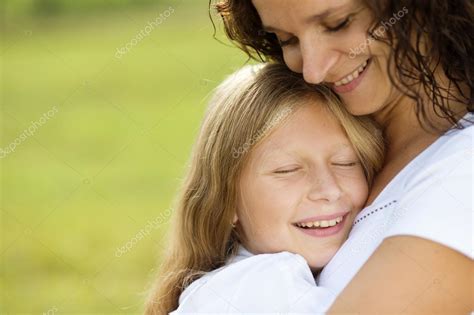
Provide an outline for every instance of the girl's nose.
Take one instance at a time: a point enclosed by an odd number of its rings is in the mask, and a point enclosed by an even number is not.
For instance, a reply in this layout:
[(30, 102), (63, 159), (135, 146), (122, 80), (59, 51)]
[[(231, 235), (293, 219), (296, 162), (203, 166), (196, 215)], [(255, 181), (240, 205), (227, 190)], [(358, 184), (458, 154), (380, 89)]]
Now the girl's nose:
[(318, 201), (323, 200), (331, 202), (337, 201), (343, 194), (336, 177), (334, 176), (330, 170), (318, 170), (312, 177), (309, 182), (310, 188), (308, 194), (308, 199), (314, 201)]

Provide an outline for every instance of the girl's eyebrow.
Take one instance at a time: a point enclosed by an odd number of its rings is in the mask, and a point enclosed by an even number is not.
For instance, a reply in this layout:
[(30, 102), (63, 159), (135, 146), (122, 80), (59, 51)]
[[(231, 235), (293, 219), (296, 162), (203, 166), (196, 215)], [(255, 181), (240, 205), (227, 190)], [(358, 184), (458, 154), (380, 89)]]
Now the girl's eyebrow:
[[(327, 9), (321, 13), (315, 14), (305, 19), (303, 23), (306, 25), (311, 24), (318, 21), (323, 20), (334, 13), (335, 12), (340, 10), (349, 5), (343, 4), (338, 6)], [(266, 25), (263, 25), (263, 30), (267, 32), (286, 32), (275, 27)]]
[(340, 143), (334, 146), (334, 151), (336, 152), (354, 150), (352, 145), (349, 143)]

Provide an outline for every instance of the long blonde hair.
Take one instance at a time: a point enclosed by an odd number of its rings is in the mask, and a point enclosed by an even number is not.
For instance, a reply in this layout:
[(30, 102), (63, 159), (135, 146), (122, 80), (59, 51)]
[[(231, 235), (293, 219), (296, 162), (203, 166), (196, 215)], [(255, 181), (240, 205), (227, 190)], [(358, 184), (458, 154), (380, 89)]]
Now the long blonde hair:
[(278, 63), (243, 67), (219, 85), (212, 98), (193, 151), (188, 171), (178, 199), (170, 232), (170, 245), (163, 261), (146, 305), (146, 314), (167, 314), (177, 308), (180, 295), (187, 285), (205, 273), (223, 266), (227, 259), (235, 254), (240, 237), (231, 224), (236, 211), (239, 176), (248, 156), (249, 147), (258, 143), (263, 137), (255, 137), (271, 126), (270, 122), (283, 121), (288, 110), (312, 100), (318, 101), (318, 105), (327, 107), (341, 123), (361, 160), (369, 184), (374, 175), (382, 167), (383, 151), (382, 137), (372, 121), (366, 117), (354, 117), (348, 114), (336, 96), (326, 87), (307, 84), (301, 75), (292, 72)]

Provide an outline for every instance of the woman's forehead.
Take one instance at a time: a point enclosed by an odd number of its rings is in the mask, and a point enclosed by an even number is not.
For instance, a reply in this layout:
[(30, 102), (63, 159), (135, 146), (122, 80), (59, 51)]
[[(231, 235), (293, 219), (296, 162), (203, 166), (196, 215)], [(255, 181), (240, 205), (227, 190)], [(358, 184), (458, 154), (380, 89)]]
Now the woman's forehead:
[(297, 23), (303, 26), (310, 25), (351, 9), (356, 5), (360, 4), (360, 1), (352, 0), (335, 0), (331, 1), (313, 0), (253, 0), (252, 2), (257, 10), (262, 21), (264, 30), (269, 32), (282, 31), (287, 31), (280, 28), (286, 24), (293, 23)]

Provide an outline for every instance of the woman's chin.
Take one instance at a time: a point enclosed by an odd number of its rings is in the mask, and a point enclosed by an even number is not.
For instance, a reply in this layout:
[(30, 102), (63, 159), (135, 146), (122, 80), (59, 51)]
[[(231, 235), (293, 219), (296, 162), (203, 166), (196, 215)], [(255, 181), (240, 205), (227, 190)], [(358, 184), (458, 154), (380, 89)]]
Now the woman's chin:
[[(347, 111), (351, 114), (355, 116), (357, 116), (370, 115), (375, 113), (380, 110), (382, 106), (378, 105), (377, 104), (374, 100), (375, 99), (349, 99), (347, 100), (343, 99), (343, 101)], [(380, 104), (384, 103), (381, 100)]]

